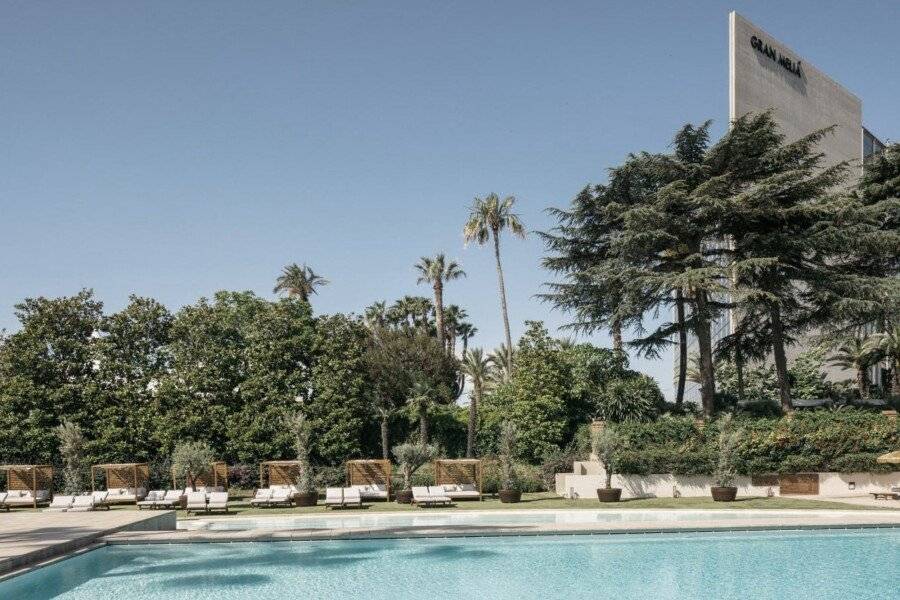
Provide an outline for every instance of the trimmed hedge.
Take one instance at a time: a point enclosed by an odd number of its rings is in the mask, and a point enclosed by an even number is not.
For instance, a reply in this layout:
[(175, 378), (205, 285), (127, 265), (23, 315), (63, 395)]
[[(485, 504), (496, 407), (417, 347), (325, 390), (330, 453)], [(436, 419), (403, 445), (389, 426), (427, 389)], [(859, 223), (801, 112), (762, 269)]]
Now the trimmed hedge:
[[(877, 412), (851, 408), (837, 411), (803, 411), (781, 418), (738, 418), (735, 424), (744, 431), (738, 451), (738, 472), (743, 475), (807, 472), (882, 472), (900, 469), (897, 465), (880, 465), (876, 463), (877, 456), (900, 448), (900, 422)], [(718, 422), (701, 423), (689, 417), (664, 417), (650, 423), (626, 423), (619, 426), (624, 440), (616, 471), (627, 474), (671, 473), (681, 475), (712, 474), (715, 465)]]

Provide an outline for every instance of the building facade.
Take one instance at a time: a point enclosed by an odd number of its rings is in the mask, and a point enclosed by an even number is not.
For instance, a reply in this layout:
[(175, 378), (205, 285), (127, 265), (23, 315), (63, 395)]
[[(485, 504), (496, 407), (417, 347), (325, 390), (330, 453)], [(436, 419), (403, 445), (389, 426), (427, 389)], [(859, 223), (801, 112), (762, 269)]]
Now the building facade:
[[(884, 144), (863, 126), (861, 100), (792, 49), (736, 12), (729, 14), (729, 120), (733, 121), (743, 115), (771, 110), (788, 142), (796, 140), (814, 131), (834, 126), (833, 132), (822, 140), (818, 149), (825, 154), (824, 165), (831, 165), (848, 160), (859, 175), (866, 157), (883, 150)], [(731, 333), (735, 325), (734, 315), (726, 313), (715, 320), (711, 327), (714, 342)], [(686, 382), (685, 400), (699, 401), (699, 384)], [(696, 353), (696, 339), (688, 337), (688, 356)], [(789, 360), (804, 350), (801, 344), (789, 351)], [(875, 368), (872, 374), (874, 382), (880, 383), (881, 369)], [(674, 357), (674, 375), (678, 375), (678, 350), (676, 346)], [(844, 374), (836, 371), (829, 374), (832, 378), (846, 379)]]

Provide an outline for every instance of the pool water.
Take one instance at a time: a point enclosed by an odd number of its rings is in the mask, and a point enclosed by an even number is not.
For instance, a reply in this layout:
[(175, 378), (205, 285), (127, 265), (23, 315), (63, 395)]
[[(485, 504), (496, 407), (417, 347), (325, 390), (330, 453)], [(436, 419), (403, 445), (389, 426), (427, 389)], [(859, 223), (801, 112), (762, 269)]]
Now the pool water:
[(497, 526), (544, 525), (639, 522), (684, 522), (716, 520), (772, 518), (784, 519), (818, 517), (846, 518), (854, 513), (846, 511), (773, 510), (638, 510), (634, 509), (614, 510), (600, 510), (574, 509), (570, 510), (534, 510), (524, 511), (506, 510), (405, 513), (396, 514), (384, 513), (365, 514), (353, 513), (332, 513), (326, 516), (267, 516), (255, 518), (229, 518), (186, 520), (178, 521), (178, 528), (189, 530), (230, 531), (258, 529), (275, 530), (323, 529), (376, 529), (408, 527)]
[(0, 583), (0, 597), (26, 600), (50, 598), (135, 600), (139, 599), (316, 598), (389, 598), (396, 600), (432, 598), (499, 599), (546, 598), (629, 598), (684, 599), (805, 598), (855, 600), (897, 598), (900, 587), (900, 529), (868, 530), (614, 535), (290, 542), (230, 543), (107, 546)]

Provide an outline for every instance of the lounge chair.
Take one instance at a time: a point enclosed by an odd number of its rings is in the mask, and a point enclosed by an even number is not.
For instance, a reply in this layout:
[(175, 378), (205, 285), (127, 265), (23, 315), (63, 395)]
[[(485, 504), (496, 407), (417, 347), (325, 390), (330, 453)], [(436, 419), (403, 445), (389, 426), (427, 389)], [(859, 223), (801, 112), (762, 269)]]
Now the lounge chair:
[(890, 500), (888, 499), (896, 500), (900, 500), (900, 492), (890, 491), (879, 491), (875, 492), (871, 492), (870, 495), (872, 495), (875, 500), (881, 499)]
[(362, 504), (362, 496), (358, 490), (351, 488), (343, 488), (343, 506), (353, 506), (360, 507)]
[(35, 497), (38, 505), (44, 504), (49, 502), (50, 496), (49, 490), (39, 490), (33, 495), (31, 490), (9, 490), (5, 504), (9, 507), (31, 507), (35, 505)]
[(4, 510), (8, 512), (9, 511), (9, 507), (7, 506), (5, 502), (8, 495), (8, 493), (6, 492), (0, 492), (0, 510)]
[(187, 501), (186, 508), (188, 515), (192, 512), (207, 512), (207, 496), (205, 492), (191, 492), (187, 494)]
[(437, 494), (439, 490), (443, 490), (443, 494), (453, 500), (461, 500), (463, 499), (478, 500), (482, 497), (475, 485), (471, 483), (463, 484), (445, 484), (441, 486), (430, 486), (429, 489), (433, 494)]
[(92, 496), (94, 501), (94, 508), (98, 509), (102, 508), (106, 510), (110, 510), (110, 505), (107, 501), (108, 495), (108, 491), (103, 490), (92, 492)]
[(326, 489), (325, 507), (344, 507), (343, 492), (343, 488), (334, 488), (330, 487)]
[(251, 506), (258, 506), (260, 507), (269, 505), (273, 492), (273, 490), (269, 488), (261, 488), (256, 490), (255, 496), (250, 501)]
[(452, 503), (452, 500), (444, 494), (443, 489), (438, 490), (436, 487), (433, 493), (430, 488), (425, 486), (415, 486), (412, 488), (413, 496), (413, 502), (418, 505), (425, 507), (427, 506), (448, 505)]
[(383, 484), (368, 484), (366, 485), (352, 485), (350, 487), (358, 492), (362, 500), (388, 500), (387, 486)]
[(274, 489), (271, 497), (270, 498), (268, 506), (280, 505), (291, 506), (293, 493), (290, 487)]
[(448, 495), (443, 486), (428, 486), (428, 492), (432, 499), (431, 503), (437, 505), (447, 505), (452, 504), (453, 499)]
[(208, 496), (207, 511), (218, 510), (224, 510), (225, 514), (229, 512), (228, 499), (228, 493), (223, 491), (221, 492), (211, 492)]
[(154, 508), (167, 509), (175, 509), (180, 507), (183, 494), (181, 490), (167, 490), (163, 498), (155, 502)]
[(144, 500), (136, 502), (139, 509), (140, 510), (144, 508), (155, 508), (157, 502), (164, 499), (166, 491), (162, 490), (153, 490), (148, 493)]
[(68, 512), (86, 512), (94, 510), (94, 499), (92, 495), (81, 495), (79, 496), (75, 496), (72, 505), (68, 510)]
[(66, 512), (71, 508), (74, 501), (74, 496), (68, 495), (61, 495), (54, 497), (48, 508), (44, 509), (44, 512)]

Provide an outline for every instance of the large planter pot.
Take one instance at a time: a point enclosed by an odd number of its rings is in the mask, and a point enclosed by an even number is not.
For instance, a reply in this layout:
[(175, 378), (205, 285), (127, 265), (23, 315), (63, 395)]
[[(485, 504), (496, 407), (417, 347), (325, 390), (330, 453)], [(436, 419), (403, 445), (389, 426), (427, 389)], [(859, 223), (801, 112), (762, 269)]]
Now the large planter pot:
[(711, 487), (712, 500), (719, 502), (731, 502), (735, 501), (737, 493), (737, 487), (720, 487), (715, 486)]
[(402, 504), (411, 504), (413, 499), (413, 494), (411, 490), (403, 490), (396, 492), (395, 497), (397, 503)]
[(622, 490), (621, 488), (598, 488), (597, 491), (597, 495), (600, 502), (619, 502), (621, 498)]
[(298, 492), (293, 495), (293, 499), (296, 505), (301, 507), (310, 506), (316, 506), (318, 499), (318, 492)]
[(521, 497), (522, 493), (520, 490), (499, 490), (498, 494), (500, 499), (501, 503), (517, 503), (521, 501)]

